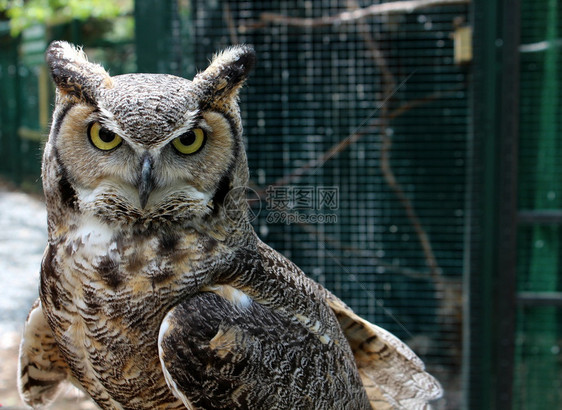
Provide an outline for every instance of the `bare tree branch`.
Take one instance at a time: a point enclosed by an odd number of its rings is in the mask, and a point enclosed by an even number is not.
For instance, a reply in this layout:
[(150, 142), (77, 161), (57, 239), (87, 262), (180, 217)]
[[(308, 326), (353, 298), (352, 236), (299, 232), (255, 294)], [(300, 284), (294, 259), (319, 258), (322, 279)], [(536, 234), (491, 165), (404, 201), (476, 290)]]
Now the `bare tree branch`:
[(359, 248), (345, 244), (332, 236), (321, 232), (312, 225), (304, 223), (296, 223), (300, 228), (315, 240), (329, 245), (333, 248), (337, 250), (355, 255), (359, 257), (369, 258), (371, 263), (382, 268), (389, 273), (399, 274), (413, 279), (422, 280), (433, 280), (427, 271), (418, 271), (400, 266), (386, 263), (376, 255), (376, 252), (372, 250)]
[(234, 45), (235, 44), (240, 44), (237, 32), (228, 1), (227, 0), (224, 4), (223, 9), (223, 13), (228, 29), (230, 40), (230, 44)]
[(394, 13), (411, 13), (419, 9), (441, 6), (470, 4), (472, 0), (408, 0), (406, 1), (396, 1), (385, 3), (372, 5), (367, 7), (343, 12), (332, 16), (328, 16), (317, 18), (305, 18), (291, 17), (275, 13), (262, 13), (259, 21), (240, 26), (238, 31), (243, 32), (250, 30), (262, 28), (271, 24), (279, 24), (297, 27), (316, 27), (355, 22), (370, 16)]
[[(272, 13), (263, 13), (257, 22), (239, 26), (239, 32), (260, 28), (275, 24), (295, 27), (312, 28), (357, 22), (361, 27), (358, 31), (362, 36), (371, 57), (381, 74), (384, 101), (376, 110), (380, 112), (376, 119), (369, 117), (352, 133), (315, 158), (276, 181), (273, 185), (278, 186), (288, 185), (322, 166), (328, 161), (364, 136), (376, 132), (381, 138), (380, 168), (386, 182), (404, 210), (410, 223), (414, 229), (423, 253), (428, 272), (418, 272), (386, 264), (371, 251), (347, 245), (308, 224), (299, 224), (304, 231), (322, 242), (342, 251), (369, 258), (378, 265), (402, 275), (417, 279), (425, 279), (432, 282), (439, 302), (438, 315), (447, 331), (460, 336), (463, 318), (462, 301), (462, 283), (456, 278), (444, 274), (438, 264), (430, 239), (417, 214), (413, 204), (395, 175), (391, 164), (392, 136), (388, 131), (393, 120), (411, 110), (464, 88), (465, 84), (460, 84), (448, 90), (434, 92), (420, 99), (409, 101), (392, 110), (388, 102), (392, 100), (397, 88), (394, 76), (378, 42), (372, 36), (370, 30), (364, 19), (370, 16), (394, 13), (409, 13), (420, 9), (441, 6), (470, 4), (471, 0), (416, 0), (394, 1), (360, 8), (355, 0), (349, 0), (349, 10), (335, 15), (316, 18), (298, 18)], [(453, 348), (455, 358), (461, 354)]]
[[(325, 152), (284, 176), (275, 181), (271, 186), (285, 186), (297, 181), (304, 176), (308, 174), (313, 170), (324, 165), (328, 161), (343, 151), (366, 135), (374, 133), (377, 129), (381, 129), (378, 118), (374, 118), (364, 126), (335, 144)], [(443, 98), (464, 88), (464, 83), (447, 90), (433, 92), (421, 98), (409, 101), (401, 105), (387, 114), (387, 118), (390, 120), (397, 118), (415, 108), (423, 106), (441, 98)], [(263, 189), (257, 186), (252, 187), (257, 190), (260, 195), (264, 193)]]
[[(381, 157), (381, 162), (380, 166), (385, 180), (394, 193), (404, 209), (409, 220), (415, 231), (423, 251), (427, 265), (430, 271), (431, 277), (437, 282), (441, 274), (441, 271), (432, 248), (430, 240), (417, 214), (410, 198), (406, 195), (402, 186), (396, 178), (390, 162), (392, 144), (392, 140), (391, 136), (388, 132), (391, 123), (389, 104), (387, 103), (382, 106), (380, 110), (380, 134), (382, 138)], [(370, 27), (362, 21), (360, 21), (361, 29), (359, 30), (375, 64), (382, 73), (383, 87), (385, 94), (390, 96), (394, 95), (396, 87), (396, 82), (386, 59), (380, 50), (377, 43), (373, 38), (370, 31)], [(365, 9), (360, 9), (356, 0), (349, 0), (349, 8), (353, 9), (348, 13), (352, 14), (366, 11), (374, 6)], [(421, 3), (429, 3), (426, 1), (412, 1), (406, 2), (400, 2), (403, 7), (407, 3), (412, 7)], [(375, 6), (388, 6), (392, 3), (381, 4)]]

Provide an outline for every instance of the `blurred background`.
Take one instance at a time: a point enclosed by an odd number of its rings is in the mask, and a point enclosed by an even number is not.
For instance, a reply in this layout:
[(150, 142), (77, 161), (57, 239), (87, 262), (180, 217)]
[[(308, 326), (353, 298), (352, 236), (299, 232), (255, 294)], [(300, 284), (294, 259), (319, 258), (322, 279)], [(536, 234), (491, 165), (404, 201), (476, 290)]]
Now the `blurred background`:
[[(40, 198), (40, 161), (42, 144), (47, 135), (54, 93), (42, 56), (50, 40), (63, 39), (83, 46), (90, 59), (103, 64), (113, 75), (132, 72), (161, 72), (190, 78), (205, 67), (215, 51), (233, 44), (250, 43), (257, 49), (258, 65), (240, 96), (252, 182), (249, 190), (259, 236), (348, 303), (358, 314), (396, 334), (413, 348), (445, 388), (445, 397), (434, 405), (440, 409), (553, 409), (562, 407), (562, 172), (561, 97), (562, 3), (558, 0), (300, 0), (276, 1), (222, 0), (0, 0), (0, 174), (5, 186), (0, 191), (0, 253), (19, 260), (18, 229), (31, 223), (35, 242), (22, 234), (40, 261), (45, 216), (34, 197)], [(22, 322), (36, 294), (39, 261), (14, 269), (18, 262), (8, 263), (0, 274), (7, 291), (14, 277), (28, 276), (26, 292), (13, 296), (26, 302), (0, 314), (5, 321)], [(16, 357), (1, 357), (3, 392), (13, 378)], [(28, 205), (20, 205), (21, 191), (34, 193)], [(24, 216), (10, 216), (13, 209), (23, 210)]]

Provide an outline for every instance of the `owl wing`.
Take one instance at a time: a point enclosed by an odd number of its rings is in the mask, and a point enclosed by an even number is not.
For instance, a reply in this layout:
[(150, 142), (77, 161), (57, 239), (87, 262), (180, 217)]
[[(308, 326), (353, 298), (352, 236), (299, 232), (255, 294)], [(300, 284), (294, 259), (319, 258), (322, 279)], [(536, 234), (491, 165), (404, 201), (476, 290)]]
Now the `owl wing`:
[(339, 299), (325, 289), (326, 299), (336, 316), (353, 352), (359, 371), (362, 380), (373, 408), (380, 409), (428, 409), (428, 402), (440, 398), (443, 392), (439, 382), (425, 371), (425, 366), (412, 350), (396, 337), (387, 331), (363, 319), (357, 315)]
[(258, 242), (258, 255), (240, 253), (236, 258), (242, 264), (218, 280), (223, 284), (186, 300), (169, 312), (160, 329), (159, 342), (160, 360), (169, 386), (188, 408), (347, 408), (408, 409), (427, 408), (427, 402), (441, 396), (441, 388), (436, 380), (424, 371), (423, 363), (410, 349), (391, 334), (357, 316), (342, 302), (318, 284), (305, 276), (296, 265), (263, 243)]
[(40, 300), (38, 298), (31, 309), (25, 324), (22, 340), (20, 346), (18, 376), (18, 388), (23, 401), (28, 405), (34, 408), (46, 406), (56, 398), (62, 381), (68, 378), (70, 371), (62, 357), (51, 330), (43, 313)]
[(360, 383), (349, 383), (349, 377), (353, 372), (342, 350), (332, 349), (298, 322), (284, 314), (254, 301), (232, 287), (223, 285), (212, 287), (182, 302), (170, 311), (161, 325), (158, 343), (160, 360), (168, 386), (187, 408), (222, 409), (248, 408), (307, 409), (330, 408), (363, 409), (369, 407)]
[[(282, 310), (289, 310), (310, 332), (350, 346), (362, 381), (372, 406), (377, 409), (391, 408), (402, 409), (427, 408), (429, 402), (442, 396), (442, 389), (438, 381), (425, 371), (424, 364), (411, 349), (392, 334), (358, 316), (340, 300), (320, 285), (303, 274), (301, 270), (288, 259), (260, 241), (258, 245), (262, 259), (265, 255), (264, 269), (241, 277), (235, 285), (256, 299)], [(331, 315), (326, 314), (319, 306), (318, 297), (329, 306)], [(330, 320), (335, 313), (336, 325)], [(284, 293), (284, 298), (275, 297), (280, 293)], [(343, 340), (338, 339), (342, 335)]]

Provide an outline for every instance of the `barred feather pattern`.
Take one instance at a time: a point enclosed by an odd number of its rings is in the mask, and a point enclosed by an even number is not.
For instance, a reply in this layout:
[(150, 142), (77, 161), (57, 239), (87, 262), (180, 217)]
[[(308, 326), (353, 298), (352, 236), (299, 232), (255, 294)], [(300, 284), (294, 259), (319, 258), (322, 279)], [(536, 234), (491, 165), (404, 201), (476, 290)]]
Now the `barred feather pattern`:
[[(248, 185), (248, 168), (242, 140), (242, 128), (237, 95), (255, 61), (254, 52), (249, 46), (236, 46), (216, 55), (209, 67), (191, 81), (167, 75), (138, 74), (110, 77), (101, 66), (88, 62), (83, 52), (64, 42), (54, 42), (47, 51), (47, 61), (58, 92), (50, 135), (44, 150), (42, 176), (48, 214), (48, 242), (42, 263), (39, 298), (29, 314), (20, 350), (19, 386), (22, 399), (33, 408), (47, 406), (55, 397), (61, 382), (67, 379), (82, 389), (103, 409), (232, 409), (236, 408), (309, 409), (411, 409), (424, 408), (442, 393), (438, 382), (424, 370), (423, 363), (398, 338), (357, 316), (340, 300), (304, 274), (295, 264), (259, 240), (250, 223), (243, 187)], [(189, 154), (178, 152), (176, 144), (195, 144), (194, 129), (204, 140)], [(90, 132), (95, 123), (106, 143), (115, 141), (115, 145), (96, 144)]]

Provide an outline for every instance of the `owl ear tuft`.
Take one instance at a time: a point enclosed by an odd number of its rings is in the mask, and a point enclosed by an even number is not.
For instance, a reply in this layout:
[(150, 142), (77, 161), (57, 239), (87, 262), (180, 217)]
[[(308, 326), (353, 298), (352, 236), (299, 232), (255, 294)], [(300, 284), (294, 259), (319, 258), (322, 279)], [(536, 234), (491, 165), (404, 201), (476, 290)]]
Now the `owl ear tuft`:
[(255, 64), (256, 59), (254, 50), (251, 46), (245, 45), (233, 46), (215, 55), (207, 69), (197, 75), (194, 79), (194, 83), (199, 85), (202, 89), (205, 95), (210, 99), (208, 102), (235, 98), (239, 90), (244, 83)]
[(86, 56), (82, 50), (64, 41), (53, 41), (46, 51), (46, 61), (53, 79), (59, 91), (64, 95), (70, 96), (82, 101), (95, 105), (95, 99), (96, 91), (100, 88), (111, 88), (112, 84), (111, 78), (102, 66), (89, 62)]

